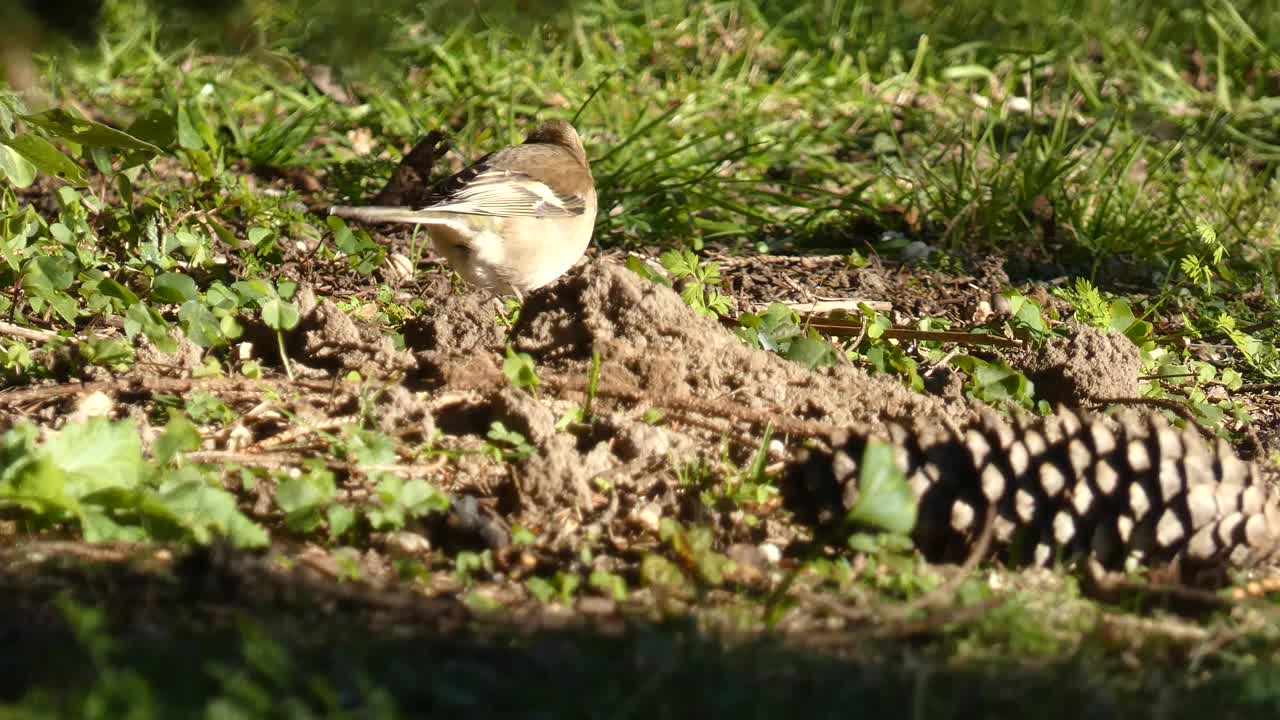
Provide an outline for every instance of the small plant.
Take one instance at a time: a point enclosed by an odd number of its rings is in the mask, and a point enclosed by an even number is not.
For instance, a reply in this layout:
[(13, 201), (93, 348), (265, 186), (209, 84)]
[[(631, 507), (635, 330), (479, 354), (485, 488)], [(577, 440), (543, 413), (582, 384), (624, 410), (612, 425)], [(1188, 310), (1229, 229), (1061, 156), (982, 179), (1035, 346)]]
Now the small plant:
[(575, 406), (569, 409), (557, 422), (556, 427), (557, 431), (563, 431), (571, 425), (582, 424), (588, 424), (593, 420), (592, 409), (598, 388), (601, 366), (601, 357), (598, 351), (593, 349), (592, 356), (592, 364), (589, 374), (585, 402), (580, 406)]
[(513, 386), (527, 390), (536, 397), (541, 383), (536, 371), (535, 363), (531, 355), (521, 352), (515, 352), (511, 345), (507, 345), (505, 358), (503, 364), (503, 373)]
[[(719, 289), (721, 278), (718, 263), (700, 260), (691, 249), (667, 250), (659, 256), (659, 262), (675, 280), (684, 281), (680, 294), (683, 300), (698, 314), (713, 318), (727, 316), (730, 308), (729, 299)], [(628, 268), (645, 278), (658, 283), (670, 286), (668, 281), (635, 256), (629, 256), (626, 264)]]
[(1118, 298), (1108, 302), (1096, 288), (1085, 278), (1079, 277), (1075, 279), (1073, 288), (1063, 288), (1055, 290), (1055, 294), (1071, 303), (1075, 311), (1076, 318), (1081, 322), (1102, 329), (1108, 329), (1128, 336), (1140, 349), (1149, 350), (1154, 349), (1153, 327), (1151, 323), (1137, 318), (1127, 300)]
[(588, 582), (589, 586), (606, 596), (620, 602), (627, 598), (627, 585), (625, 579), (619, 575), (600, 569), (596, 569), (591, 572)]
[(562, 605), (570, 605), (574, 595), (577, 591), (581, 581), (577, 574), (559, 571), (550, 579), (539, 577), (529, 578), (526, 582), (526, 587), (529, 591), (540, 603), (547, 604), (554, 600)]
[(101, 417), (69, 425), (39, 441), (36, 427), (21, 422), (0, 437), (0, 503), (21, 511), (24, 523), (33, 528), (76, 524), (90, 542), (183, 539), (207, 542), (217, 533), (240, 546), (261, 546), (267, 542), (267, 532), (240, 512), (235, 497), (194, 467), (169, 467), (169, 459), (194, 446), (192, 427), (184, 420), (175, 420), (156, 444), (164, 463), (147, 460), (143, 455), (140, 436), (133, 421), (114, 422)]
[(494, 421), (491, 425), (489, 431), (486, 436), (489, 441), (488, 451), (491, 457), (498, 462), (502, 462), (510, 460), (521, 461), (531, 456), (536, 450), (522, 434), (513, 430), (509, 430), (501, 421)]
[(788, 359), (810, 368), (834, 365), (837, 359), (836, 349), (813, 330), (804, 328), (800, 323), (799, 316), (787, 306), (780, 303), (773, 303), (761, 313), (744, 313), (738, 319), (739, 327), (736, 331), (737, 336), (750, 346), (776, 353)]
[(1009, 300), (1011, 311), (1011, 317), (1008, 322), (1015, 335), (1039, 343), (1053, 336), (1053, 332), (1043, 317), (1043, 310), (1039, 302), (1026, 296), (1014, 289), (1008, 289), (1000, 294)]
[(1207, 254), (1203, 256), (1196, 254), (1188, 254), (1182, 257), (1179, 263), (1179, 267), (1193, 283), (1203, 283), (1205, 292), (1210, 294), (1213, 289), (1212, 282), (1214, 275), (1230, 277), (1230, 270), (1222, 263), (1227, 254), (1225, 246), (1221, 243), (1213, 226), (1199, 219), (1195, 224), (1195, 233), (1200, 245)]
[(717, 586), (723, 583), (727, 567), (731, 561), (724, 555), (714, 549), (715, 538), (710, 528), (700, 527), (685, 527), (673, 518), (665, 517), (660, 520), (659, 536), (670, 548), (678, 565), (701, 583), (712, 586)]
[(366, 510), (366, 515), (372, 528), (379, 530), (404, 528), (407, 520), (429, 514), (446, 512), (450, 505), (449, 498), (425, 480), (416, 478), (407, 481), (394, 474), (380, 473), (376, 488), (373, 506)]

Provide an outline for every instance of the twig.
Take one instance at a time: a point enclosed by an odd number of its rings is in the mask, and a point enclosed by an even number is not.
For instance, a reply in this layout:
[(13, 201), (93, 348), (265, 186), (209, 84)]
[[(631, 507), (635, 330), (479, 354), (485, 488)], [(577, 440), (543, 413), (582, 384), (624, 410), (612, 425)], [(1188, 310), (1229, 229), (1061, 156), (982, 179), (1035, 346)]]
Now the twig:
[(1243, 385), (1234, 392), (1242, 394), (1249, 393), (1272, 392), (1280, 391), (1280, 383), (1259, 383), (1255, 384), (1247, 384)]
[(1176, 401), (1159, 398), (1133, 397), (1117, 397), (1113, 398), (1088, 398), (1091, 402), (1101, 405), (1147, 406), (1170, 410), (1181, 417), (1205, 438), (1211, 441), (1215, 440), (1216, 436), (1212, 429), (1201, 424), (1192, 411), (1184, 405)]
[(332, 390), (331, 384), (323, 381), (299, 380), (292, 381), (278, 380), (257, 380), (244, 378), (168, 378), (149, 376), (129, 376), (105, 381), (54, 384), (26, 389), (0, 392), (0, 407), (22, 404), (95, 392), (114, 393), (134, 392), (157, 393), (182, 393), (194, 390), (264, 392), (268, 391), (303, 390), (313, 393), (322, 393)]
[(333, 418), (328, 418), (313, 425), (307, 425), (291, 428), (266, 438), (246, 448), (245, 452), (256, 453), (265, 451), (291, 442), (310, 434), (334, 429), (358, 420), (359, 415), (345, 415)]
[[(809, 314), (827, 314), (838, 311), (847, 312), (856, 312), (860, 310), (860, 305), (866, 305), (872, 309), (881, 312), (888, 312), (892, 310), (892, 302), (851, 298), (849, 299), (818, 300), (781, 303), (789, 308), (798, 312), (805, 312)], [(768, 306), (763, 303), (758, 303), (761, 309)]]
[[(958, 331), (930, 331), (907, 328), (886, 328), (880, 337), (891, 339), (958, 343), (962, 345), (981, 345), (1015, 349), (1024, 347), (1021, 341), (996, 335)], [(865, 331), (865, 322), (861, 320), (847, 320), (804, 315), (806, 325), (831, 336), (842, 337), (861, 336)]]
[(0, 321), (0, 334), (6, 335), (36, 342), (46, 342), (59, 339), (74, 340), (74, 338), (65, 338), (56, 333), (51, 331), (34, 329), (25, 327), (4, 321)]
[(431, 463), (407, 465), (387, 464), (365, 465), (291, 452), (255, 453), (215, 450), (189, 452), (182, 456), (186, 461), (197, 464), (231, 464), (272, 469), (284, 469), (299, 466), (309, 459), (322, 459), (326, 466), (331, 469), (343, 471), (349, 474), (360, 474), (389, 473), (403, 475), (407, 477), (422, 477), (435, 473), (446, 464), (448, 458), (441, 456)]
[(936, 373), (939, 369), (949, 363), (960, 351), (960, 346), (956, 345), (941, 358), (930, 366), (922, 375), (925, 377), (930, 377)]

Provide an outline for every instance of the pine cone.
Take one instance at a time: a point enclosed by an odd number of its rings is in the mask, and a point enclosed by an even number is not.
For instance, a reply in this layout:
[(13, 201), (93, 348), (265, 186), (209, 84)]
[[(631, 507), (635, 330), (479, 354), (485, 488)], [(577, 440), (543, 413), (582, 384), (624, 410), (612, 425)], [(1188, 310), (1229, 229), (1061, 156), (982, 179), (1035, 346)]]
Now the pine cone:
[[(1280, 556), (1280, 506), (1253, 464), (1244, 463), (1222, 439), (1209, 446), (1194, 430), (1173, 428), (1162, 417), (1105, 419), (1068, 412), (1048, 418), (1008, 423), (989, 413), (972, 427), (958, 431), (934, 427), (915, 434), (896, 424), (886, 428), (898, 462), (919, 501), (914, 539), (918, 547), (931, 562), (958, 562), (967, 556), (991, 512), (994, 544), (1008, 562), (1044, 565), (1059, 560), (1085, 559), (1108, 571), (1132, 569), (1139, 564), (1172, 568), (1183, 578), (1204, 577), (1230, 566), (1250, 566)], [(790, 507), (802, 518), (820, 524), (832, 524), (852, 506), (858, 494), (858, 462), (867, 443), (866, 434), (843, 433), (832, 439), (832, 452), (811, 450), (793, 466), (783, 489)]]

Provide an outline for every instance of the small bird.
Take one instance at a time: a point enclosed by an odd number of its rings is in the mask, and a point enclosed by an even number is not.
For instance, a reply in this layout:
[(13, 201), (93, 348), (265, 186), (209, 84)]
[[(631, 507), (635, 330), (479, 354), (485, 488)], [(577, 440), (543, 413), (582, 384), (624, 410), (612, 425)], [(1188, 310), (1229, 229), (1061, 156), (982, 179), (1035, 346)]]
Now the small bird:
[(597, 212), (597, 197), (592, 174), (578, 133), (570, 123), (554, 119), (535, 127), (522, 144), (503, 148), (487, 155), (442, 183), (432, 203), (420, 208), (384, 206), (332, 207), (329, 214), (366, 222), (423, 223), (437, 252), (465, 279), (495, 294), (512, 294), (522, 299), (522, 293), (544, 286), (564, 274), (583, 255), (591, 239)]

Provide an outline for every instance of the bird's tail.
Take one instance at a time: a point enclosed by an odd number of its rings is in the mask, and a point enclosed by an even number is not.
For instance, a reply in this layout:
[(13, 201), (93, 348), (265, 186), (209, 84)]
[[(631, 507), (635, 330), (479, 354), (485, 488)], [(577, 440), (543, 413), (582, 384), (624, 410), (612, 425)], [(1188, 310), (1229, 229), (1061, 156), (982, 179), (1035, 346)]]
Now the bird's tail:
[(429, 210), (416, 210), (410, 207), (384, 206), (335, 206), (330, 208), (329, 214), (370, 223), (377, 223), (381, 222), (396, 223), (426, 224), (444, 222), (443, 218)]

